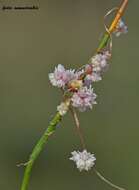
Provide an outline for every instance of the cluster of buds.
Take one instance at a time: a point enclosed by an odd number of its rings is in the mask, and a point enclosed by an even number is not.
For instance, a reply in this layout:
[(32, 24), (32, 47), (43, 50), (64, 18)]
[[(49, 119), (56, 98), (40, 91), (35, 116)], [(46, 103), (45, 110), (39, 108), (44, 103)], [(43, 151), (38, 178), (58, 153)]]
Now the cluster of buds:
[(62, 89), (63, 93), (67, 95), (68, 92), (68, 101), (67, 99), (60, 104), (57, 108), (57, 109), (61, 115), (65, 115), (68, 110), (68, 108), (70, 104), (77, 109), (82, 112), (86, 111), (88, 109), (92, 109), (93, 105), (96, 104), (96, 99), (97, 95), (94, 93), (93, 88), (93, 82), (99, 81), (102, 79), (102, 75), (104, 71), (108, 68), (108, 61), (110, 58), (110, 54), (107, 50), (97, 54), (91, 58), (90, 63), (86, 65), (80, 70), (74, 71), (76, 70), (69, 69), (71, 70), (66, 70), (63, 65), (59, 64), (55, 69), (54, 72), (49, 74), (49, 79), (52, 85)]

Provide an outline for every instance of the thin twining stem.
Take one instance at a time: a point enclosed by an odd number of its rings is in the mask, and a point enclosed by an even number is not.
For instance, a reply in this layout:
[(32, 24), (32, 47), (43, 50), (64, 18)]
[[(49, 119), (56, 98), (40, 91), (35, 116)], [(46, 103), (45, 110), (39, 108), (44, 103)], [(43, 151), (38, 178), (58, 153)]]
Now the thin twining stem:
[(115, 7), (113, 8), (106, 13), (104, 17), (104, 26), (106, 31), (109, 35), (110, 36), (109, 49), (109, 50), (112, 55), (112, 44), (113, 46), (112, 36), (110, 32), (108, 26), (107, 28), (106, 21), (107, 17), (115, 11), (119, 9), (118, 7)]
[(103, 176), (95, 169), (94, 170), (95, 172), (99, 178), (110, 186), (116, 189), (121, 190), (125, 190), (125, 189), (114, 184), (108, 180)]
[(71, 106), (70, 109), (72, 115), (74, 120), (77, 131), (80, 139), (83, 150), (86, 149), (85, 141), (83, 135), (80, 125), (80, 123), (76, 112), (74, 108)]
[(100, 44), (99, 45), (98, 50), (97, 48), (97, 52), (101, 52), (102, 50), (107, 44), (110, 38), (110, 34), (115, 30), (115, 26), (116, 27), (124, 12), (127, 6), (128, 2), (128, 0), (123, 0), (123, 1), (119, 9), (118, 10), (116, 15), (113, 21), (108, 29), (104, 35), (102, 39)]

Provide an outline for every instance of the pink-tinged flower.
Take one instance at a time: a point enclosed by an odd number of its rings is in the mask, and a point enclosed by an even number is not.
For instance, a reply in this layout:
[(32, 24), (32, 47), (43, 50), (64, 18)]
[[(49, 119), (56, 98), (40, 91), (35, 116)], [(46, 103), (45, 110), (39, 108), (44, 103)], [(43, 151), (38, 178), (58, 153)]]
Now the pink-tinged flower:
[(93, 84), (92, 83), (92, 82), (96, 82), (101, 80), (102, 79), (99, 71), (98, 73), (93, 71), (93, 67), (92, 64), (88, 64), (87, 66), (86, 64), (85, 71), (86, 75), (84, 79), (84, 85), (88, 87)]
[(116, 36), (117, 37), (118, 37), (122, 34), (126, 34), (128, 32), (128, 28), (125, 24), (121, 18), (118, 23), (114, 32), (114, 33)]
[(96, 104), (95, 98), (96, 100), (96, 95), (97, 94), (93, 93), (93, 90), (90, 85), (90, 88), (88, 88), (85, 86), (81, 88), (76, 92), (74, 93), (71, 99), (72, 103), (72, 106), (78, 108), (80, 112), (81, 111), (82, 112), (89, 108), (92, 109), (93, 105)]
[(83, 150), (82, 152), (78, 151), (74, 151), (70, 154), (72, 154), (72, 158), (71, 156), (70, 160), (74, 161), (77, 167), (77, 170), (78, 168), (80, 172), (83, 170), (89, 171), (95, 164), (95, 162), (96, 158), (95, 158), (94, 154), (92, 154), (88, 152), (86, 151), (88, 150)]
[(102, 80), (102, 76), (101, 78), (102, 73), (108, 69), (109, 64), (108, 63), (109, 58), (110, 60), (111, 54), (110, 55), (109, 51), (104, 51), (104, 52), (96, 54), (96, 55), (91, 58), (91, 64), (87, 65), (85, 69), (87, 74), (84, 80), (85, 81), (85, 85), (87, 85), (87, 86), (91, 84), (93, 83), (91, 82), (96, 82)]
[(84, 78), (84, 82), (86, 86), (89, 86), (93, 83), (91, 82), (96, 82), (102, 80), (102, 78), (100, 74), (101, 73), (92, 72), (92, 74), (90, 74), (86, 75), (85, 80)]
[(67, 83), (72, 80), (76, 78), (75, 70), (66, 70), (63, 65), (60, 64), (55, 68), (54, 73), (50, 73), (49, 75), (49, 79), (52, 85), (55, 86), (59, 87), (60, 88), (64, 88)]
[(103, 53), (99, 53), (92, 57), (91, 59), (91, 63), (93, 67), (93, 72), (97, 73), (101, 73), (105, 71), (108, 67), (108, 60), (109, 60), (111, 55), (110, 54), (108, 51), (104, 51)]

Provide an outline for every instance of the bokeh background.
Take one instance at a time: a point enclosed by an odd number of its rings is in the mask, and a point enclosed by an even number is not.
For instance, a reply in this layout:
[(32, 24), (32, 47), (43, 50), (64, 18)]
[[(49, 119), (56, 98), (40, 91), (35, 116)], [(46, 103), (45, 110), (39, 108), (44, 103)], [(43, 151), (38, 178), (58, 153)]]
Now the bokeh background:
[[(88, 62), (89, 58), (93, 55), (98, 45), (102, 32), (104, 32), (103, 17), (108, 10), (120, 4), (121, 0), (64, 0), (12, 1), (0, 1), (0, 8), (4, 5), (39, 5), (39, 11), (5, 11), (0, 10), (0, 190), (19, 190), (24, 169), (24, 167), (17, 168), (16, 164), (27, 161), (30, 152), (37, 141), (47, 126), (56, 109), (57, 104), (59, 104), (61, 97), (60, 91), (50, 85), (48, 79), (48, 73), (52, 71), (57, 64), (63, 64), (68, 68), (76, 68)], [(81, 125), (89, 151), (94, 152), (97, 158), (96, 167), (103, 175), (118, 185), (123, 186), (129, 190), (134, 190), (139, 188), (139, 163), (139, 154), (138, 150), (139, 144), (139, 112), (138, 108), (139, 88), (139, 58), (138, 47), (139, 22), (138, 24), (139, 0), (131, 0), (124, 16), (129, 28), (129, 33), (118, 38), (113, 37), (113, 57), (109, 71), (105, 75), (102, 81), (94, 85), (95, 91), (98, 95), (97, 100), (98, 104), (92, 111), (80, 114)], [(63, 190), (67, 189), (85, 190), (110, 190), (111, 188), (97, 177), (93, 172), (78, 172), (73, 163), (68, 160), (71, 151), (80, 149), (80, 143), (70, 113), (64, 117), (64, 118), (53, 137), (49, 141), (45, 149), (34, 166), (31, 180), (29, 190)]]

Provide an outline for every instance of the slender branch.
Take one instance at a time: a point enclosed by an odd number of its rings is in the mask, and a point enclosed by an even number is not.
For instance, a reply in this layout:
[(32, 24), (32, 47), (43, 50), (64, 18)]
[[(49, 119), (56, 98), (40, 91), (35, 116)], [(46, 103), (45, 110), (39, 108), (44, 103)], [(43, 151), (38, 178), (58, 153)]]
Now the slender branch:
[(27, 164), (24, 175), (21, 187), (21, 190), (26, 190), (28, 186), (28, 184), (30, 177), (31, 171), (34, 163), (37, 158), (47, 142), (49, 137), (55, 132), (57, 124), (61, 121), (61, 115), (58, 113), (56, 113), (56, 114), (50, 123), (48, 127), (45, 132), (36, 145), (33, 150), (29, 158), (28, 164)]
[(83, 149), (86, 149), (86, 147), (83, 135), (82, 131), (80, 127), (80, 123), (76, 112), (74, 108), (72, 107), (70, 107), (70, 110), (74, 120), (76, 128), (80, 138), (81, 144)]
[(125, 189), (114, 184), (105, 178), (104, 179), (104, 175), (103, 177), (95, 168), (94, 170), (95, 172), (99, 178), (112, 187), (119, 190), (125, 190)]

